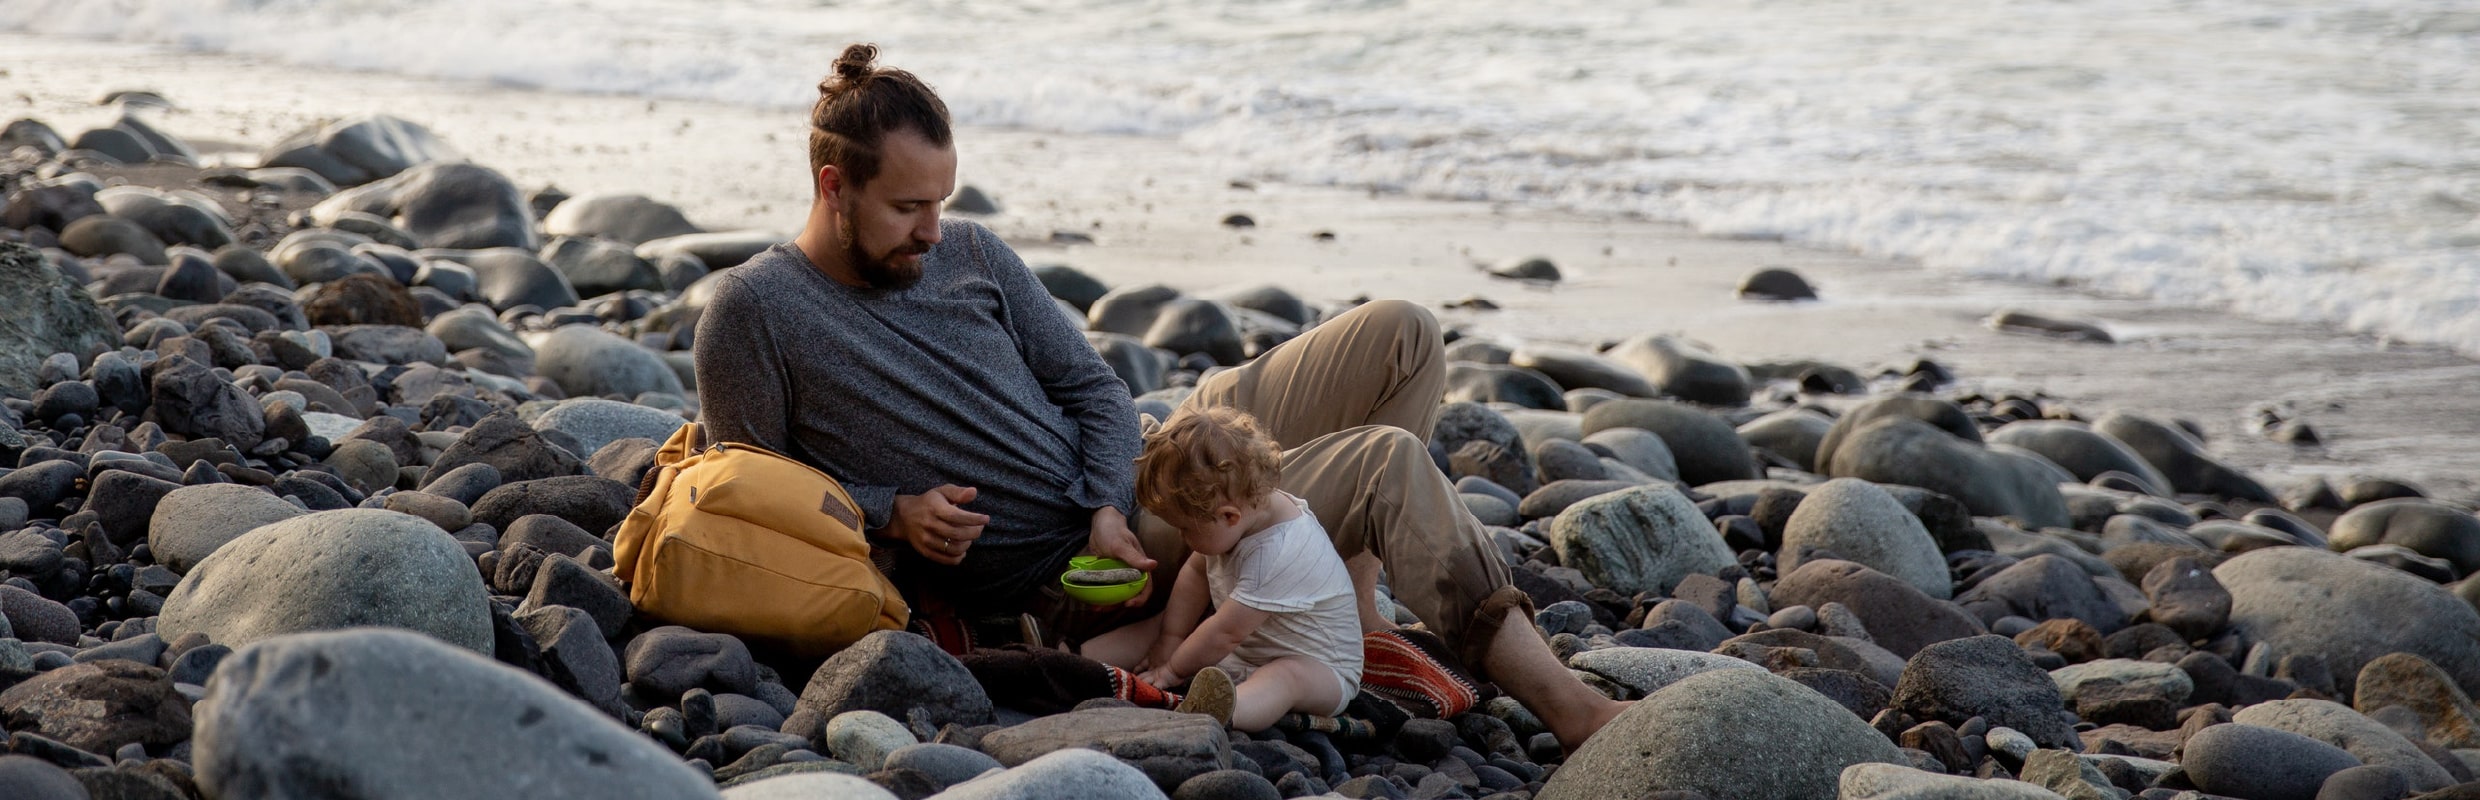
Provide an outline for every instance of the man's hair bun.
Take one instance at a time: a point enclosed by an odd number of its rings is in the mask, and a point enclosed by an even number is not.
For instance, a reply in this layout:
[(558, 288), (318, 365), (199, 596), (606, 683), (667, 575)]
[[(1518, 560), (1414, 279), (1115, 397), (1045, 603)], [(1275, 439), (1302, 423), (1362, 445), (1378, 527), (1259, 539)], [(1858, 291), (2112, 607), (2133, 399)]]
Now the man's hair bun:
[(874, 64), (878, 51), (874, 44), (858, 43), (849, 46), (833, 64), (834, 77), (840, 80), (840, 86), (833, 86), (839, 81), (830, 81), (821, 87), (822, 93), (829, 93), (858, 86), (874, 76), (876, 69)]
[(879, 145), (887, 131), (913, 130), (938, 148), (950, 147), (952, 134), (946, 106), (927, 85), (905, 70), (875, 65), (880, 48), (867, 42), (849, 45), (833, 63), (832, 72), (818, 83), (819, 97), (810, 114), (810, 174), (815, 176), (826, 166), (839, 166), (852, 186), (865, 184), (879, 173)]

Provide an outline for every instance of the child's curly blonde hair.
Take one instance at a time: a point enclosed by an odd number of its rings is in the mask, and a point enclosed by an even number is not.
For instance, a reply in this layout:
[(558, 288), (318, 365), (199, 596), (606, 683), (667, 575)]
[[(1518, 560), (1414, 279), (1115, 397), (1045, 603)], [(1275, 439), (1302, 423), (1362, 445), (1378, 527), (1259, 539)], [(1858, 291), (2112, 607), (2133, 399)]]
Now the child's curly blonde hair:
[(1142, 454), (1137, 458), (1136, 493), (1138, 502), (1155, 515), (1174, 523), (1206, 520), (1223, 503), (1247, 504), (1275, 488), (1280, 475), (1277, 443), (1266, 434), (1253, 416), (1229, 408), (1212, 407), (1181, 415), (1145, 436)]

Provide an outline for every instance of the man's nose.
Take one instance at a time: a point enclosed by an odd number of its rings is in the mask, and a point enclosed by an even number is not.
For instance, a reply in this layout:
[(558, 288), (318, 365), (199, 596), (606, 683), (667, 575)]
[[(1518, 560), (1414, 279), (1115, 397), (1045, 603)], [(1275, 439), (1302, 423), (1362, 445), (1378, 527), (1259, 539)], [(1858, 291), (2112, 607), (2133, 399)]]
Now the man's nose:
[(925, 215), (924, 221), (918, 224), (912, 238), (926, 246), (935, 246), (941, 239), (940, 227), (939, 223), (940, 217), (938, 211), (934, 210)]

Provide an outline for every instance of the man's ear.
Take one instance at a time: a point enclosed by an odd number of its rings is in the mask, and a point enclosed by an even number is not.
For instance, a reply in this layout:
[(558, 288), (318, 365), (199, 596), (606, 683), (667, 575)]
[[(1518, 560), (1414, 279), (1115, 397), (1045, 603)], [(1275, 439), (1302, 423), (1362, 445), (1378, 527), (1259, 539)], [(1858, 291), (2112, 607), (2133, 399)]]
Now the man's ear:
[(821, 168), (815, 176), (814, 190), (819, 197), (826, 200), (840, 202), (840, 191), (845, 188), (839, 168), (833, 164)]

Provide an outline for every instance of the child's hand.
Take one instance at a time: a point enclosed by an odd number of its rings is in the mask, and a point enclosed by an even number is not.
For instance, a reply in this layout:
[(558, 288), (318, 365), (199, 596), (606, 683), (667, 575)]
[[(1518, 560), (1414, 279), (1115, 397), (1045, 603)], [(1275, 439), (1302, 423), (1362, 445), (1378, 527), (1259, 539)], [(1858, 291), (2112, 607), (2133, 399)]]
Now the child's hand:
[(1176, 687), (1181, 683), (1181, 679), (1166, 667), (1154, 667), (1141, 674), (1139, 678), (1153, 687), (1167, 691)]
[(1138, 670), (1142, 672), (1157, 667), (1166, 667), (1171, 663), (1181, 641), (1178, 637), (1165, 636), (1158, 638), (1138, 664)]

